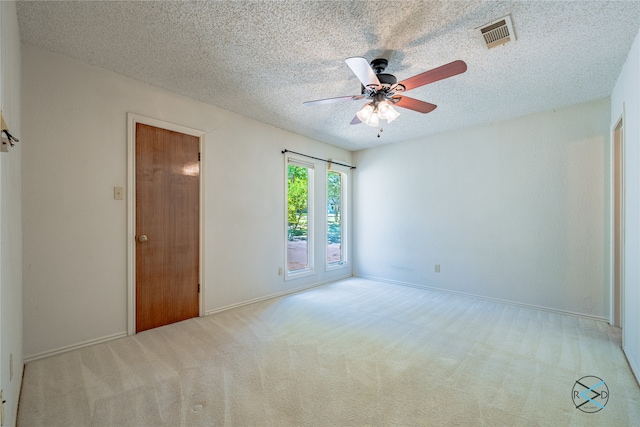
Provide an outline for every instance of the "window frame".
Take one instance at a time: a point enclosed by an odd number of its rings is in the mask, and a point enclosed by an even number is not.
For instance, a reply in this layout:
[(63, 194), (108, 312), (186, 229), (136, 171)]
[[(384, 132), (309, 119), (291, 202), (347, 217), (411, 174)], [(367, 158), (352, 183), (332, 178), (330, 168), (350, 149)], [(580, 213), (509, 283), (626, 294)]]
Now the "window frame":
[[(348, 254), (349, 241), (348, 237), (349, 214), (348, 191), (350, 179), (350, 168), (328, 163), (325, 173), (325, 190), (324, 211), (325, 233), (325, 243), (324, 241), (325, 253), (324, 261), (325, 265), (325, 271), (332, 271), (342, 269), (350, 268), (350, 264)], [(328, 172), (335, 172), (341, 174), (341, 241), (341, 252), (342, 260), (339, 262), (328, 263), (328, 248), (329, 244), (328, 239), (328, 225), (327, 210), (329, 199)]]
[[(315, 221), (314, 212), (315, 206), (314, 202), (315, 196), (315, 164), (305, 161), (293, 156), (287, 155), (285, 158), (285, 164), (284, 173), (285, 177), (284, 196), (284, 205), (285, 209), (284, 222), (285, 250), (284, 275), (284, 281), (291, 280), (309, 276), (316, 274), (314, 259), (315, 229)], [(288, 194), (289, 184), (288, 171), (289, 165), (293, 165), (307, 168), (308, 172), (307, 177), (308, 192), (307, 209), (307, 267), (299, 270), (289, 270), (288, 249)]]

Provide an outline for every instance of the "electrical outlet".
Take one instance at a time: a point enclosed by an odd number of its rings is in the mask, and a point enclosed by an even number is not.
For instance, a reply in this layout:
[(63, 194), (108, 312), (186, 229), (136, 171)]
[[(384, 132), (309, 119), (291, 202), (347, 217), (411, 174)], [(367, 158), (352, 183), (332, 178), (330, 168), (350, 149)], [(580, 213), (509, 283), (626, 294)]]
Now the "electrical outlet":
[(279, 267), (278, 270), (278, 276), (282, 276), (283, 272), (283, 268), (281, 267)]
[(435, 264), (434, 272), (439, 273), (440, 273), (440, 266), (439, 264)]

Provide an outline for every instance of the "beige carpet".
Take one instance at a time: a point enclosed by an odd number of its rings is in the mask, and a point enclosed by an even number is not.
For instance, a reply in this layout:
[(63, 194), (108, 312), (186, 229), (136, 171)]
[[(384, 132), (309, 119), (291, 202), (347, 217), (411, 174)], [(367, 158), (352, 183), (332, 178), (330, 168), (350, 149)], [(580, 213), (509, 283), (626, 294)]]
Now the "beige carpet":
[[(459, 425), (640, 426), (640, 390), (620, 348), (620, 330), (601, 322), (451, 294), (358, 279), (349, 279), (295, 294), (172, 325), (29, 363), (26, 367), (18, 421), (18, 426), (366, 426)], [(571, 393), (576, 380), (590, 374), (605, 380), (611, 394), (605, 409), (590, 415), (575, 408)]]

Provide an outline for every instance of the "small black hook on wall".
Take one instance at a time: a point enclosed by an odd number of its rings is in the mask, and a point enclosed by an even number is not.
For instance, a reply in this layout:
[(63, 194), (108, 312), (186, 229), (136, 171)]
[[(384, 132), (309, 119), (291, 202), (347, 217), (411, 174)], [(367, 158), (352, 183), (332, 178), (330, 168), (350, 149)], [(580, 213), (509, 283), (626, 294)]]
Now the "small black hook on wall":
[[(4, 118), (0, 110), (1, 127), (2, 141), (2, 148), (5, 148), (8, 142), (11, 147), (15, 147), (15, 143), (20, 141), (14, 136), (10, 133), (7, 125)], [(1, 151), (6, 151), (5, 149)]]

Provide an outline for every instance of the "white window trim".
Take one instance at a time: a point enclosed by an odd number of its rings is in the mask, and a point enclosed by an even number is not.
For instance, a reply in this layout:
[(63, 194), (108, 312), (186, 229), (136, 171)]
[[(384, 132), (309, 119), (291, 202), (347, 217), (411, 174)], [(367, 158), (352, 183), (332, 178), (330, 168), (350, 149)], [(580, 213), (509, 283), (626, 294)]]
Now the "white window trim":
[(328, 184), (326, 188), (324, 206), (324, 212), (325, 230), (326, 230), (324, 243), (325, 251), (324, 261), (325, 265), (325, 272), (350, 268), (350, 261), (348, 255), (349, 240), (348, 238), (349, 208), (348, 197), (349, 195), (348, 190), (350, 182), (350, 168), (330, 163), (328, 163), (325, 173), (325, 180), (328, 171), (338, 172), (342, 174), (341, 195), (341, 234), (342, 258), (341, 262), (330, 263), (327, 261), (328, 255), (328, 230), (326, 214), (326, 208), (328, 204), (328, 199), (329, 195)]
[[(314, 208), (314, 198), (315, 194), (314, 190), (315, 184), (315, 165), (286, 154), (284, 171), (285, 175), (285, 183), (284, 190), (285, 194), (284, 201), (285, 206), (284, 231), (285, 240), (284, 249), (285, 253), (284, 276), (285, 281), (311, 276), (316, 274), (314, 260), (314, 247), (315, 243), (314, 234), (315, 227)], [(288, 250), (288, 241), (287, 237), (288, 225), (288, 165), (290, 164), (305, 167), (309, 169), (308, 180), (308, 189), (307, 236), (308, 264), (307, 268), (293, 271), (289, 271), (287, 254)]]

